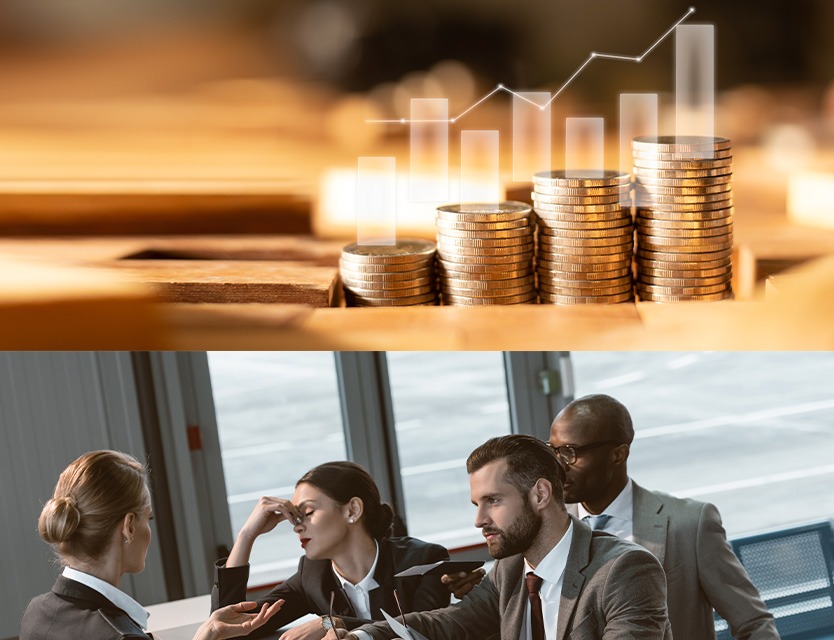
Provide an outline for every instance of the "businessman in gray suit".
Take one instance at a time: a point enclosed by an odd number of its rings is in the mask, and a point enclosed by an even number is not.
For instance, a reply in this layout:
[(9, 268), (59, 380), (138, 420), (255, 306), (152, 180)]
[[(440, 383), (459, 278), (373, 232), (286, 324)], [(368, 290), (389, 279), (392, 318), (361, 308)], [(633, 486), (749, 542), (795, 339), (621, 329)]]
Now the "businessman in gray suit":
[(773, 618), (727, 541), (718, 511), (713, 505), (644, 489), (630, 479), (627, 472), (627, 461), (634, 434), (631, 417), (626, 407), (609, 395), (590, 395), (573, 401), (558, 414), (552, 423), (549, 444), (556, 452), (566, 472), (565, 497), (571, 515), (589, 522), (592, 527), (631, 540), (648, 549), (663, 564), (667, 580), (669, 617), (675, 640), (705, 640), (715, 638), (713, 608), (728, 622), (732, 636), (738, 640), (771, 640), (779, 638)]
[[(497, 560), (487, 577), (457, 604), (430, 612), (406, 614), (407, 624), (432, 640), (480, 640), (494, 635), (500, 629), (501, 640), (592, 640), (614, 638), (625, 640), (670, 640), (671, 634), (666, 608), (664, 574), (658, 561), (641, 546), (593, 530), (566, 512), (562, 487), (564, 472), (547, 444), (528, 436), (514, 435), (491, 439), (472, 452), (467, 461), (472, 501), (476, 508), (475, 525), (483, 531), (490, 555)], [(382, 640), (394, 636), (387, 623), (375, 623), (350, 632), (331, 630), (325, 640), (348, 638)]]

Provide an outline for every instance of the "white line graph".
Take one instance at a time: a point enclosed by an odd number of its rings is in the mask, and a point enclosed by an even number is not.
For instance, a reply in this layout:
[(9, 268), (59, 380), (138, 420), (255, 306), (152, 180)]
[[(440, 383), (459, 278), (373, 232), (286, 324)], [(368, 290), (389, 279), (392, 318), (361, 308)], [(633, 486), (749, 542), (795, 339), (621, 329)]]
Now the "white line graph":
[(600, 59), (616, 60), (639, 63), (668, 37), (675, 29), (695, 12), (695, 7), (689, 7), (688, 11), (642, 53), (637, 56), (630, 56), (597, 52), (591, 52), (588, 57), (560, 87), (545, 104), (537, 104), (516, 91), (500, 83), (493, 89), (473, 104), (456, 116), (448, 119), (409, 119), (405, 118), (389, 119), (367, 119), (366, 123), (389, 124), (434, 123), (445, 123), (454, 124), (481, 104), (499, 92), (505, 92), (529, 103), (543, 110), (547, 108), (576, 78), (592, 61)]

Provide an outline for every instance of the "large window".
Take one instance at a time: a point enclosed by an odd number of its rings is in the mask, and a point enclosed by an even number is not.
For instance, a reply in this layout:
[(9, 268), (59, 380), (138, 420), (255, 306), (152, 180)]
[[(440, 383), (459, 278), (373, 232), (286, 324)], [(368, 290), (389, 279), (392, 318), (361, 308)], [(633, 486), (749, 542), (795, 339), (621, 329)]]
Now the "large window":
[(629, 461), (630, 475), (644, 487), (717, 504), (730, 536), (834, 515), (834, 457), (834, 354), (817, 352), (576, 352), (572, 354), (576, 394), (604, 393), (615, 397), (628, 407), (635, 423), (635, 438)]
[(387, 358), (408, 524), (411, 535), (449, 546), (482, 542), (483, 538), (473, 524), (474, 510), (471, 506), (465, 460), (473, 449), (490, 437), (510, 433), (510, 420), (506, 378), (502, 352), (389, 352)]
[[(310, 468), (325, 461), (345, 459), (346, 452), (333, 354), (328, 352), (213, 352), (208, 355), (233, 534), (237, 534), (260, 496), (267, 495), (291, 497), (296, 481)], [(283, 523), (257, 541), (252, 556), (251, 583), (268, 583), (292, 573), (301, 554), (297, 538), (289, 525)]]

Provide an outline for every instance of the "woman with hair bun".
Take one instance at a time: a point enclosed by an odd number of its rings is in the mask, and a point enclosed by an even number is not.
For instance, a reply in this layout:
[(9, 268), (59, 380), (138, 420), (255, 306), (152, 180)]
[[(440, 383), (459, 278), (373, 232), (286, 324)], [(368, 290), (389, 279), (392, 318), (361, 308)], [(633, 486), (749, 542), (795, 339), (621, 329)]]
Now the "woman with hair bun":
[(425, 611), (449, 605), (450, 593), (437, 576), (395, 580), (394, 574), (416, 565), (432, 563), (449, 558), (446, 548), (410, 537), (390, 538), (393, 512), (390, 506), (381, 502), (379, 490), (368, 472), (356, 463), (341, 461), (322, 464), (308, 471), (297, 483), (292, 500), (274, 497), (262, 497), (241, 529), (229, 556), (216, 563), (212, 608), (243, 598), (249, 574), (249, 558), (255, 540), (284, 521), (291, 523), (304, 551), (295, 574), (272, 590), (260, 603), (269, 603), (279, 599), (285, 600), (284, 607), (259, 632), (272, 631), (306, 614), (318, 614), (321, 618), (294, 627), (282, 636), (282, 640), (321, 640), (332, 622), (329, 618), (331, 595), (333, 599), (333, 612), (349, 630), (373, 620), (383, 620), (382, 610), (395, 615), (399, 610), (394, 594), (395, 589), (403, 612)]
[[(142, 572), (151, 538), (152, 505), (147, 483), (147, 470), (138, 460), (124, 453), (104, 450), (90, 452), (79, 457), (61, 473), (52, 498), (44, 506), (38, 521), (38, 530), (42, 538), (51, 545), (64, 568), (50, 592), (36, 597), (28, 605), (21, 622), (20, 640), (51, 640), (57, 637), (77, 637), (86, 640), (119, 640), (123, 638), (150, 639), (146, 631), (148, 613), (132, 598), (118, 588), (123, 574)], [(219, 640), (247, 634), (266, 623), (284, 604), (277, 600), (271, 606), (263, 605), (257, 611), (255, 602), (241, 602), (216, 610), (195, 634), (194, 640)]]

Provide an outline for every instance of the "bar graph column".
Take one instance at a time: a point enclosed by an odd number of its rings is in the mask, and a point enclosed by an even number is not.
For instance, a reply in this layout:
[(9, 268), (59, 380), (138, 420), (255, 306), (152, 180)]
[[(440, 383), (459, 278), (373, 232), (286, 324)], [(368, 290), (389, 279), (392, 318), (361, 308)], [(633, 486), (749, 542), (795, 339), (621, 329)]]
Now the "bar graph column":
[[(715, 30), (712, 24), (697, 24), (695, 25), (680, 25), (676, 28), (675, 59), (676, 135), (714, 136), (715, 62)], [(712, 149), (700, 153), (698, 157), (711, 158), (713, 154)]]
[(396, 161), (394, 157), (359, 157), (357, 171), (357, 245), (394, 245), (396, 241)]
[[(622, 93), (620, 97), (619, 114), (620, 118), (619, 137), (619, 168), (622, 173), (631, 173), (633, 164), (632, 141), (637, 136), (658, 136), (658, 95), (654, 93)], [(621, 195), (621, 204), (628, 206), (628, 192)], [(637, 206), (642, 206), (644, 202), (636, 201)]]
[(567, 117), (566, 122), (566, 129), (565, 168), (567, 177), (603, 177), (605, 170), (604, 143), (604, 118), (598, 117)]
[(410, 164), (410, 200), (417, 202), (434, 202), (448, 200), (448, 99), (411, 99)]
[(501, 190), (499, 170), (499, 132), (495, 130), (463, 130), (461, 136), (460, 203), (498, 204), (501, 199)]
[[(513, 182), (530, 182), (534, 173), (549, 170), (551, 166), (551, 112), (549, 92), (521, 92), (513, 97)], [(546, 105), (543, 109), (540, 105)]]

